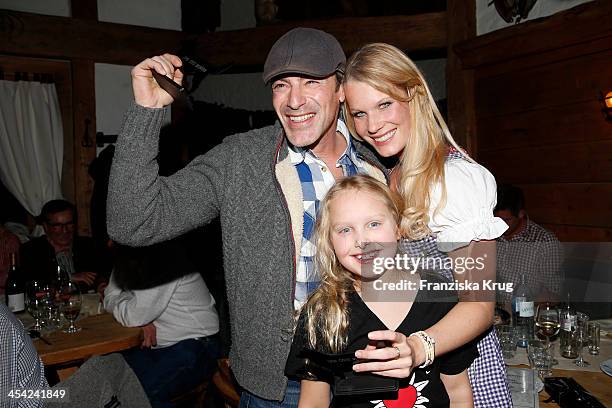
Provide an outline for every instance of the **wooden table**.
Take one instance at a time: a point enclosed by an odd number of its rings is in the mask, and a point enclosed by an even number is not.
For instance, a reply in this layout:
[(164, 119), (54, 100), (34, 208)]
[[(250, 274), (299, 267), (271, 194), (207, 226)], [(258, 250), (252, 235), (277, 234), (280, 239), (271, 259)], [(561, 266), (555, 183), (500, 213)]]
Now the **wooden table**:
[(77, 321), (76, 326), (83, 328), (79, 333), (68, 334), (58, 330), (44, 336), (52, 345), (48, 345), (39, 339), (33, 341), (37, 351), (45, 365), (53, 365), (62, 364), (74, 361), (84, 360), (94, 355), (100, 355), (124, 350), (139, 345), (141, 341), (141, 328), (130, 328), (124, 327), (117, 323), (111, 314), (105, 313), (104, 314), (86, 317)]

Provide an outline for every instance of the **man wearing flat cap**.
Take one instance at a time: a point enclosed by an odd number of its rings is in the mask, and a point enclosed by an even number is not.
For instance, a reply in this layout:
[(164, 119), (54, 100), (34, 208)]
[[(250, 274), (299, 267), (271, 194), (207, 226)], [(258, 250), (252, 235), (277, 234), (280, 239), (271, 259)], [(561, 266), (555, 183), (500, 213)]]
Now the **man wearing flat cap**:
[(241, 404), (273, 403), (285, 406), (298, 406), (299, 384), (288, 380), (283, 373), (293, 335), (293, 315), (319, 283), (313, 269), (313, 249), (312, 234), (318, 203), (338, 178), (365, 172), (384, 182), (383, 172), (372, 164), (377, 161), (371, 152), (352, 139), (344, 123), (338, 119), (339, 108), (345, 97), (340, 84), (345, 62), (345, 55), (338, 41), (328, 33), (310, 28), (295, 28), (284, 35), (272, 46), (264, 66), (263, 81), (271, 85), (273, 104), (279, 120), (275, 125), (228, 137), (219, 145), (195, 159), (180, 171), (169, 177), (159, 177), (156, 161), (159, 131), (163, 121), (164, 107), (172, 102), (172, 97), (158, 86), (152, 77), (151, 70), (182, 82), (181, 60), (174, 55), (166, 54), (145, 60), (131, 70), (135, 101), (128, 113), (118, 141), (110, 178), (108, 205), (108, 230), (112, 239), (127, 245), (142, 246), (169, 239), (205, 224), (219, 215), (221, 220), (225, 270), (232, 329), (231, 369), (243, 389)]

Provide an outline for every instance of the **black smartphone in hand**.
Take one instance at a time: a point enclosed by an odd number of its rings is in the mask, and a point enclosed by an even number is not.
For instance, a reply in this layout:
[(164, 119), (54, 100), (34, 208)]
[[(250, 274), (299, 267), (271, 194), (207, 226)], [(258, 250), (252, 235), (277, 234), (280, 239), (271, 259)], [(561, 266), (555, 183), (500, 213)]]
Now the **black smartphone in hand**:
[(327, 369), (333, 374), (334, 382), (334, 395), (339, 396), (350, 396), (366, 394), (395, 393), (399, 390), (399, 380), (395, 378), (385, 377), (368, 372), (357, 373), (353, 372), (352, 367), (355, 364), (368, 361), (355, 357), (354, 352), (350, 353), (341, 353), (337, 354), (325, 353), (314, 350), (306, 349), (304, 352), (304, 356), (310, 359), (315, 363)]
[(164, 75), (160, 74), (153, 69), (151, 71), (154, 78), (160, 87), (173, 97), (174, 101), (179, 98), (185, 94), (185, 88)]
[(356, 358), (354, 353), (341, 353), (337, 354), (320, 352), (315, 350), (307, 349), (304, 352), (304, 356), (310, 359), (317, 364), (329, 369), (333, 372), (348, 371), (352, 371), (352, 366), (357, 363), (365, 361)]

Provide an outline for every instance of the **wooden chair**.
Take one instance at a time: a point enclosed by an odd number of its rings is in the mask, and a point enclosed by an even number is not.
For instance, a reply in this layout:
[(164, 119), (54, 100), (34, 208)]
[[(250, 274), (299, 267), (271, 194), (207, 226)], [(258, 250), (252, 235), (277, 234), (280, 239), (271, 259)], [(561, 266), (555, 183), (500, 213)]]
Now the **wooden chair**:
[(239, 404), (240, 398), (237, 385), (232, 377), (228, 358), (218, 359), (218, 365), (219, 369), (213, 376), (213, 382), (219, 393), (223, 399), (226, 408), (237, 408)]
[(174, 406), (178, 408), (182, 407), (197, 408), (205, 407), (204, 402), (206, 397), (209, 384), (209, 379), (196, 386), (190, 390), (184, 393), (173, 398), (171, 402)]

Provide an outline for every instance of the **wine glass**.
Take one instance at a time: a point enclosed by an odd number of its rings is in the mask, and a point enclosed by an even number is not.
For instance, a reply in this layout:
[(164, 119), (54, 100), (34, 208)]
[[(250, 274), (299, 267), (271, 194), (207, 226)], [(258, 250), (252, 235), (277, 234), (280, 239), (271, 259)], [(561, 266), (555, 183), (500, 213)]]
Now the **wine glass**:
[(560, 320), (559, 311), (549, 303), (547, 301), (546, 303), (538, 305), (537, 311), (536, 322), (535, 324), (538, 330), (538, 334), (546, 338), (546, 343), (547, 350), (551, 353), (552, 363), (554, 364), (558, 364), (551, 352), (552, 350), (550, 342), (550, 338), (558, 334), (560, 327)]
[(66, 281), (59, 289), (59, 307), (60, 311), (69, 322), (69, 327), (62, 331), (66, 333), (74, 333), (78, 332), (82, 329), (75, 326), (74, 322), (80, 313), (82, 301), (82, 297), (77, 285), (71, 281)]
[(576, 337), (575, 340), (577, 344), (578, 350), (578, 358), (574, 362), (576, 366), (581, 367), (587, 367), (591, 364), (583, 359), (583, 348), (589, 344), (588, 325), (589, 317), (586, 313), (577, 312), (577, 327), (575, 333)]
[(48, 298), (46, 304), (45, 303), (44, 315), (46, 319), (46, 324), (45, 326), (47, 330), (54, 330), (58, 329), (61, 325), (61, 321), (59, 313), (59, 305), (60, 307), (59, 294), (57, 288), (53, 281), (45, 283), (42, 289), (48, 293)]
[(34, 324), (31, 328), (32, 330), (41, 331), (43, 322), (42, 320), (43, 308), (46, 301), (45, 297), (46, 293), (43, 289), (43, 285), (41, 281), (37, 280), (27, 282), (25, 290), (26, 290), (26, 296), (27, 312), (35, 319)]

